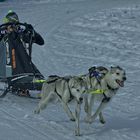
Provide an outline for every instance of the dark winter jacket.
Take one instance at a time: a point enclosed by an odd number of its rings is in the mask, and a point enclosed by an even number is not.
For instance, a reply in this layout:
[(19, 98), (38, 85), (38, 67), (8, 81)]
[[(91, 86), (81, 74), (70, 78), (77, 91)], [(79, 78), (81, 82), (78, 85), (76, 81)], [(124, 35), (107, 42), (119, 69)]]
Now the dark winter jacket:
[(0, 33), (0, 42), (4, 36), (5, 35)]
[(16, 31), (13, 31), (9, 33), (1, 34), (0, 35), (0, 42), (3, 37), (5, 41), (6, 40), (7, 43), (8, 41), (10, 36), (12, 35), (12, 38), (16, 40), (16, 39), (20, 37), (21, 41), (25, 43), (29, 44), (27, 48), (25, 44), (23, 44), (26, 50), (28, 50), (27, 53), (31, 59), (32, 49), (32, 43), (35, 43), (39, 45), (43, 45), (44, 43), (44, 41), (40, 34), (39, 34), (34, 30), (33, 29), (33, 28), (30, 24), (31, 28), (32, 29), (26, 29), (24, 30), (19, 27), (20, 28)]
[[(18, 35), (22, 38), (25, 43), (30, 43), (31, 37), (31, 33), (28, 31), (26, 30), (22, 31), (21, 28), (18, 32)], [(41, 36), (40, 34), (35, 31), (34, 30), (34, 35), (32, 37), (32, 43), (35, 43), (39, 45), (44, 45), (44, 40)], [(6, 34), (0, 34), (0, 42), (1, 40), (5, 35)]]
[[(40, 34), (35, 31), (34, 30), (34, 35), (32, 37), (32, 43), (35, 43), (39, 45), (44, 45), (44, 40), (41, 36)], [(31, 38), (31, 36), (30, 32), (29, 32), (25, 30), (25, 31), (21, 33), (22, 38), (25, 43), (29, 43)]]

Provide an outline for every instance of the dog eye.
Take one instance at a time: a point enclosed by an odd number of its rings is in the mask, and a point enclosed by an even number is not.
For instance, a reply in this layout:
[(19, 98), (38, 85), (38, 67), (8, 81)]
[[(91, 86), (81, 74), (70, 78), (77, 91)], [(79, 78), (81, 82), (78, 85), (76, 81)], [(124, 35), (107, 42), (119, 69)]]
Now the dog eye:
[(77, 89), (77, 93), (78, 92), (81, 90)]
[(121, 73), (116, 73), (118, 75)]

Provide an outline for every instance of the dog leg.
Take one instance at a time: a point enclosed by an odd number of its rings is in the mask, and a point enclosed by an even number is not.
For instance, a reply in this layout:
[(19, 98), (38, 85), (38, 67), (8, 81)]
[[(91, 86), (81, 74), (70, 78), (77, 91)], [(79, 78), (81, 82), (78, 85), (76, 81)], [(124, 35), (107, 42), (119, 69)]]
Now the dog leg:
[(72, 113), (68, 106), (67, 102), (63, 102), (65, 101), (59, 96), (57, 95), (59, 94), (56, 94), (58, 98), (62, 104), (64, 110), (67, 114), (71, 121), (75, 121), (75, 118)]
[(102, 124), (105, 124), (105, 122), (102, 112), (100, 112), (99, 115), (99, 119)]
[(89, 123), (92, 123), (97, 117), (104, 108), (105, 108), (106, 104), (105, 102), (101, 102), (101, 103), (97, 109), (95, 113), (95, 114), (92, 115), (89, 120)]
[(91, 116), (92, 116), (92, 109), (94, 102), (94, 96), (92, 94), (90, 100), (89, 98), (88, 111), (88, 115)]
[(92, 113), (92, 109), (94, 102), (94, 96), (92, 94), (90, 98), (89, 97), (89, 102), (87, 98), (87, 104), (86, 102), (87, 106), (86, 104), (87, 108), (87, 112), (85, 113), (87, 113), (85, 119), (84, 119), (88, 124), (90, 117), (91, 119)]
[(75, 134), (76, 136), (80, 136), (80, 117), (81, 107), (81, 103), (83, 103), (79, 100), (78, 102), (77, 100), (75, 112), (76, 123)]
[(35, 114), (39, 114), (41, 110), (45, 109), (47, 106), (50, 98), (52, 94), (49, 94), (45, 99), (41, 99), (41, 100), (38, 105), (36, 109), (34, 111)]
[(66, 102), (65, 104), (65, 102), (61, 100), (63, 108), (67, 114), (71, 121), (75, 121), (75, 118), (72, 113), (67, 104)]
[(85, 103), (84, 108), (85, 112), (88, 113), (88, 97), (86, 96), (85, 95), (84, 100)]

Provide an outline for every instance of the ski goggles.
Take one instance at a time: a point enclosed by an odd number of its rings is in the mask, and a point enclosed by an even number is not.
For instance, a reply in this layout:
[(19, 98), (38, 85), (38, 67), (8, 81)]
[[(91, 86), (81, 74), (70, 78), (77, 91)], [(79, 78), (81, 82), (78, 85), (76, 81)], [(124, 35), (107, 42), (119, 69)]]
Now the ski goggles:
[(10, 23), (15, 22), (13, 23), (20, 22), (18, 20), (13, 17), (12, 19), (12, 17), (10, 18), (4, 17), (3, 19), (3, 23)]

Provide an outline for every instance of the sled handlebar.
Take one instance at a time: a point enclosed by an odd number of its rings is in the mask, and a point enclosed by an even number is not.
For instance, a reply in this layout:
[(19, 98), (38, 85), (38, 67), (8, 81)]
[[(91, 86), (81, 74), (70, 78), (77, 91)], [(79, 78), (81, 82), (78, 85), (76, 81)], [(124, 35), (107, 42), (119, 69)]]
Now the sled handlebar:
[[(6, 28), (11, 25), (11, 26), (16, 26), (16, 25), (24, 26), (26, 30), (28, 26), (32, 24), (22, 23), (21, 22), (16, 22), (16, 23), (5, 23), (0, 25), (0, 31), (2, 31), (2, 30), (6, 30)], [(30, 31), (34, 30), (33, 28), (32, 29), (30, 29)], [(29, 29), (28, 30), (29, 30)]]

